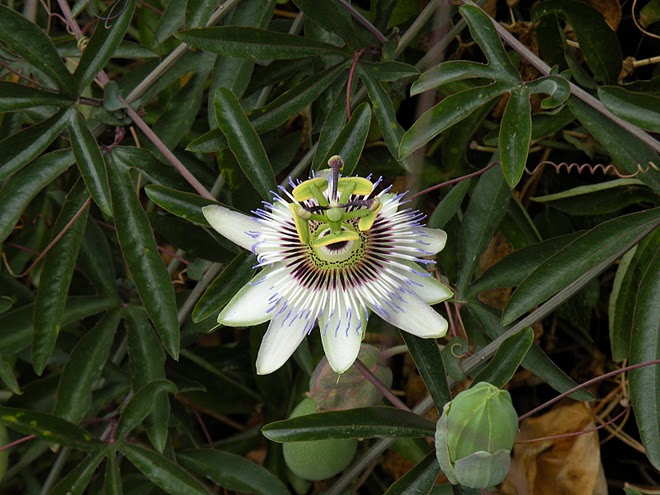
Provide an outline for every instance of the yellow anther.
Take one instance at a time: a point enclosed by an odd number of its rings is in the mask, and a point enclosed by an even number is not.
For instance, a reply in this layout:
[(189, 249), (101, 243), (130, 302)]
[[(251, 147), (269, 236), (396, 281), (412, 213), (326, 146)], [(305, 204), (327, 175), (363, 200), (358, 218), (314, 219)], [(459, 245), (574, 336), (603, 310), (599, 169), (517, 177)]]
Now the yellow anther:
[(310, 240), (310, 234), (308, 221), (311, 214), (306, 210), (297, 204), (290, 204), (289, 206), (292, 217), (301, 243), (305, 244), (309, 244)]
[(372, 182), (365, 178), (361, 177), (341, 177), (338, 182), (338, 191), (341, 192), (349, 187), (349, 184), (355, 187), (351, 194), (354, 195), (369, 195), (372, 191), (374, 186)]
[(298, 201), (304, 201), (316, 197), (315, 192), (319, 191), (322, 192), (326, 190), (328, 186), (328, 181), (322, 177), (316, 177), (303, 182), (294, 188), (292, 192), (293, 197)]
[(379, 213), (382, 208), (382, 203), (376, 196), (373, 201), (369, 208), (370, 213), (367, 215), (359, 219), (358, 224), (358, 229), (361, 231), (366, 231), (370, 229), (373, 225)]

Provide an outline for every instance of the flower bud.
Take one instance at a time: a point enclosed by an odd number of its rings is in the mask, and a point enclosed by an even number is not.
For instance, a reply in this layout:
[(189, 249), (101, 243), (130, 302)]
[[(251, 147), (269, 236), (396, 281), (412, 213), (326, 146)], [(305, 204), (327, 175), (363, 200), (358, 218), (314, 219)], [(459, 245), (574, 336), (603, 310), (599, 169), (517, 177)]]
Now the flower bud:
[(436, 433), (436, 455), (441, 468), (451, 483), (463, 485), (472, 488), (487, 488), (501, 483), (506, 477), (510, 464), (510, 455), (518, 428), (518, 419), (508, 392), (486, 382), (479, 382), (471, 388), (462, 392), (453, 400), (444, 406), (442, 415), (437, 424)]

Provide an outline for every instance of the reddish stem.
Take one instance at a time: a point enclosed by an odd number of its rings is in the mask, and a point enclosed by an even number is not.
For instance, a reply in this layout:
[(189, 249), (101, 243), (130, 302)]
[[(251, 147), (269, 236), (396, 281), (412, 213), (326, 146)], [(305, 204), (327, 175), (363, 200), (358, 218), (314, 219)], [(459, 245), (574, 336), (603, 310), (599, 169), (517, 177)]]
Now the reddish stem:
[(31, 272), (34, 268), (46, 255), (54, 246), (61, 238), (71, 227), (89, 205), (91, 200), (91, 196), (89, 196), (85, 202), (78, 211), (57, 235), (48, 245), (38, 256), (32, 264), (25, 270), (21, 274), (15, 275), (15, 278), (20, 278), (25, 276)]
[(3, 446), (0, 447), (0, 452), (7, 450), (13, 447), (25, 442), (33, 439), (36, 438), (36, 435), (28, 435)]
[(655, 360), (625, 367), (594, 378), (575, 387), (563, 393), (541, 405), (524, 414), (519, 417), (519, 422), (531, 416), (579, 390), (586, 388), (593, 384), (597, 383), (611, 377), (616, 376), (625, 372), (648, 366), (660, 364), (660, 359)]
[(630, 410), (630, 405), (620, 413), (609, 421), (598, 426), (590, 429), (549, 436), (525, 440), (516, 441), (515, 444), (531, 443), (535, 442), (565, 438), (582, 435), (593, 432), (608, 426), (616, 421), (620, 418)]
[(366, 379), (370, 381), (379, 392), (393, 405), (397, 408), (410, 412), (410, 408), (403, 403), (400, 399), (393, 394), (389, 388), (385, 386), (382, 382), (360, 359), (355, 359), (354, 365)]
[(347, 84), (346, 95), (346, 111), (347, 119), (350, 120), (351, 116), (351, 95), (355, 71), (360, 58), (365, 50), (364, 48), (354, 53), (353, 60), (352, 64), (349, 71)]
[(486, 166), (480, 170), (464, 176), (441, 183), (430, 187), (426, 189), (416, 193), (408, 197), (409, 200), (413, 199), (419, 196), (452, 184), (457, 183), (462, 181), (482, 174), (491, 168), (500, 163), (501, 162), (496, 161)]

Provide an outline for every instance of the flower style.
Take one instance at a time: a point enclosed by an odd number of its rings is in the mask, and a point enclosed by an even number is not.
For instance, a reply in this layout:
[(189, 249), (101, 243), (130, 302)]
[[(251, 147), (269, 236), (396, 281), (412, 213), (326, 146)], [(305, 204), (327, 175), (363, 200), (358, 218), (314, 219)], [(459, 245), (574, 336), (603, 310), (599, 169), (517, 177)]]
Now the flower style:
[(424, 258), (437, 254), (445, 246), (446, 234), (443, 230), (426, 228), (420, 224), (423, 214), (408, 208), (401, 209), (403, 194), (397, 195), (384, 191), (370, 198), (376, 185), (367, 178), (339, 176), (343, 163), (340, 157), (334, 155), (328, 163), (331, 168), (295, 185), (291, 193), (282, 187), (283, 197), (275, 193), (273, 203), (264, 203), (265, 208), (256, 210), (254, 218), (215, 204), (204, 207), (203, 214), (213, 228), (229, 240), (255, 253), (261, 270), (227, 305), (218, 316), (218, 322), (227, 326), (252, 326), (271, 320), (258, 352), (256, 364), (257, 374), (267, 374), (281, 368), (318, 321), (325, 353), (333, 370), (338, 373), (344, 373), (356, 359), (371, 311), (398, 328), (420, 337), (437, 339), (447, 332), (447, 321), (429, 306), (450, 298), (454, 294), (420, 265), (434, 263)]

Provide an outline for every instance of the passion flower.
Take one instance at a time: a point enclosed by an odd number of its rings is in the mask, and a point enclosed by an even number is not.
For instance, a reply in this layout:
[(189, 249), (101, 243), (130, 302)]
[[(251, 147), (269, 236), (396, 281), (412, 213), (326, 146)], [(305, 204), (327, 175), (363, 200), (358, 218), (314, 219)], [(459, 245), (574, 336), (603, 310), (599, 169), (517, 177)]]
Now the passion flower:
[(227, 326), (252, 326), (271, 320), (258, 352), (256, 364), (257, 374), (268, 374), (281, 367), (318, 322), (325, 353), (333, 370), (338, 373), (346, 371), (356, 359), (371, 311), (398, 328), (423, 338), (438, 338), (444, 336), (448, 326), (446, 320), (429, 306), (452, 297), (452, 292), (422, 267), (434, 262), (426, 258), (442, 250), (447, 240), (443, 230), (426, 228), (420, 223), (424, 216), (418, 211), (402, 207), (404, 194), (391, 194), (386, 190), (372, 196), (376, 185), (366, 177), (341, 177), (342, 159), (335, 155), (328, 162), (330, 168), (303, 182), (293, 183), (291, 192), (285, 188), (252, 217), (218, 205), (203, 207), (203, 213), (210, 225), (226, 238), (256, 254), (260, 271), (227, 305), (218, 316), (218, 322)]

